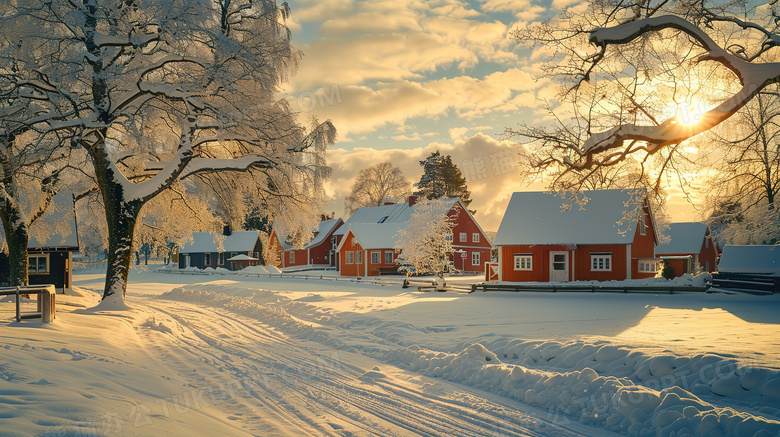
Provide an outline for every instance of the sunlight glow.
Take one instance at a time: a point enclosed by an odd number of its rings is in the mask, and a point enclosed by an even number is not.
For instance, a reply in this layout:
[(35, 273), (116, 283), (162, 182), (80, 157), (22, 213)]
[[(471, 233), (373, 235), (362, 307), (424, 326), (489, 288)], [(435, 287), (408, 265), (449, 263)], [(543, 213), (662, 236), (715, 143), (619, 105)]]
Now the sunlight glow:
[(705, 112), (704, 105), (699, 102), (693, 102), (689, 103), (685, 102), (683, 103), (678, 103), (670, 106), (670, 112), (673, 112), (676, 119), (676, 122), (685, 125), (693, 125), (697, 123), (701, 120), (704, 113)]

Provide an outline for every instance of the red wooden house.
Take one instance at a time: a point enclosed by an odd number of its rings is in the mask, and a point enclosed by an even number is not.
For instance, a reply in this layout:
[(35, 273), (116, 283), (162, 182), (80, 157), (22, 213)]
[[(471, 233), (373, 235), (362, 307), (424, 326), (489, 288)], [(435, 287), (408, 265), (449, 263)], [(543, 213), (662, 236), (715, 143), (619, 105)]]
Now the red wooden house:
[(499, 253), (499, 280), (511, 282), (551, 282), (585, 280), (620, 280), (653, 277), (655, 273), (654, 249), (657, 243), (652, 212), (644, 196), (628, 190), (595, 190), (579, 193), (582, 202), (569, 203), (569, 199), (546, 192), (518, 192), (513, 194), (494, 241)]
[[(334, 233), (334, 241), (338, 241), (339, 268), (342, 276), (371, 276), (397, 269), (395, 259), (398, 254), (394, 251), (396, 233), (410, 218), (418, 204), (416, 196), (410, 196), (407, 202), (362, 208), (356, 211), (340, 229)], [(484, 263), (490, 260), (491, 243), (473, 216), (459, 199), (442, 199), (454, 224), (452, 245), (454, 250), (449, 256), (456, 270), (471, 272), (480, 272), (484, 270)]]
[(281, 235), (275, 227), (269, 239), (269, 250), (276, 254), (275, 266), (280, 268), (309, 266), (314, 267), (335, 267), (337, 263), (335, 248), (331, 242), (332, 235), (343, 223), (342, 219), (322, 216), (313, 233), (313, 238), (301, 248), (296, 249), (286, 242), (287, 236)]
[(655, 252), (656, 257), (665, 261), (673, 268), (677, 276), (687, 273), (692, 273), (697, 264), (706, 272), (712, 272), (717, 270), (718, 250), (715, 243), (712, 239), (707, 225), (703, 223), (685, 222), (687, 223), (671, 223), (668, 231), (670, 242), (657, 245)]

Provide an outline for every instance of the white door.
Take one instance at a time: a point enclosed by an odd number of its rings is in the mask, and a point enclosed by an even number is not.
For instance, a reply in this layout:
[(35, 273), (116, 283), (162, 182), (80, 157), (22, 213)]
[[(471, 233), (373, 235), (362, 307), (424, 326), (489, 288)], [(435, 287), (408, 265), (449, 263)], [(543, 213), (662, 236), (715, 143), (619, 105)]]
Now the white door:
[(557, 252), (549, 252), (550, 260), (550, 282), (564, 282), (569, 281), (569, 271), (568, 252), (563, 251)]

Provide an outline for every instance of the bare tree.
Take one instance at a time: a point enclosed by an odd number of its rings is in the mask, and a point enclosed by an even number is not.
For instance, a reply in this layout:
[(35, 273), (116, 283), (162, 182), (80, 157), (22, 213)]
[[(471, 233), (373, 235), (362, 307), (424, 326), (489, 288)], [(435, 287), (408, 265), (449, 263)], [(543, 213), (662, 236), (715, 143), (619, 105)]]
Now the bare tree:
[(345, 201), (345, 208), (350, 215), (359, 208), (373, 206), (381, 206), (386, 199), (399, 200), (411, 194), (411, 182), (405, 177), (400, 169), (394, 166), (389, 162), (382, 162), (362, 170), (358, 174), (351, 190)]
[(712, 4), (705, 0), (689, 2), (640, 0), (634, 1), (592, 0), (585, 11), (568, 9), (550, 21), (520, 29), (515, 34), (516, 40), (544, 47), (551, 56), (543, 71), (557, 80), (561, 86), (560, 105), (549, 105), (555, 120), (553, 128), (524, 125), (508, 131), (537, 146), (533, 166), (559, 172), (567, 177), (586, 177), (592, 168), (619, 165), (633, 158), (642, 164), (639, 175), (650, 173), (657, 181), (662, 173), (677, 165), (684, 165), (687, 158), (678, 146), (685, 140), (713, 128), (734, 115), (764, 89), (780, 80), (780, 64), (767, 61), (778, 45), (778, 16), (775, 4), (753, 6), (742, 3)]
[[(131, 0), (119, 2), (106, 0), (34, 0), (3, 6), (1, 17), (20, 21), (28, 33), (17, 35), (41, 47), (32, 53), (53, 91), (72, 100), (74, 111), (51, 128), (73, 127), (81, 131), (71, 142), (87, 151), (105, 212), (108, 235), (108, 267), (103, 299), (113, 296), (112, 302), (122, 301), (132, 256), (133, 238), (140, 213), (145, 204), (170, 188), (176, 181), (217, 172), (258, 172), (270, 175), (277, 181), (276, 191), (284, 194), (304, 191), (301, 187), (316, 185), (324, 173), (320, 166), (325, 148), (335, 140), (335, 129), (328, 121), (309, 130), (299, 124), (289, 106), (272, 98), (282, 80), (294, 70), (299, 55), (291, 49), (289, 34), (284, 22), (289, 12), (287, 5), (277, 6), (274, 0)], [(50, 28), (51, 32), (40, 33), (40, 28)]]

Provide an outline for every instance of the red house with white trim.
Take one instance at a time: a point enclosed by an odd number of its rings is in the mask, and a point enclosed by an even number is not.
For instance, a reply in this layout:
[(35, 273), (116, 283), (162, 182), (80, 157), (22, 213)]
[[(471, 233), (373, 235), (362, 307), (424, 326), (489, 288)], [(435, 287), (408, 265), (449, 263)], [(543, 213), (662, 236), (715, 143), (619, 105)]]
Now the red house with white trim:
[(499, 280), (509, 282), (557, 282), (583, 280), (601, 281), (646, 278), (654, 276), (656, 263), (654, 251), (657, 241), (653, 215), (643, 193), (631, 190), (595, 190), (578, 193), (580, 201), (570, 203), (569, 198), (547, 192), (516, 192), (512, 196), (494, 241), (499, 253)]
[(280, 268), (309, 266), (310, 267), (335, 267), (337, 263), (336, 251), (331, 242), (332, 234), (345, 222), (340, 218), (330, 218), (323, 215), (317, 225), (313, 238), (300, 249), (296, 249), (286, 242), (287, 236), (281, 235), (275, 227), (269, 237), (269, 247), (276, 255), (275, 266)]
[[(399, 229), (404, 226), (414, 212), (418, 199), (414, 196), (410, 196), (407, 202), (358, 209), (334, 234), (334, 241), (338, 241), (338, 250), (339, 268), (342, 276), (375, 276), (385, 271), (389, 272), (397, 268), (395, 261), (398, 254), (395, 250), (395, 236)], [(473, 216), (458, 198), (440, 199), (450, 208), (447, 214), (453, 221), (453, 253), (449, 255), (455, 269), (470, 272), (483, 272), (485, 262), (489, 261), (492, 244)]]
[(659, 244), (655, 251), (656, 257), (666, 261), (674, 270), (677, 277), (685, 273), (692, 273), (697, 264), (706, 272), (713, 272), (717, 270), (718, 250), (714, 241), (711, 236), (709, 227), (705, 223), (689, 222), (670, 224), (668, 232), (670, 239), (668, 243)]

